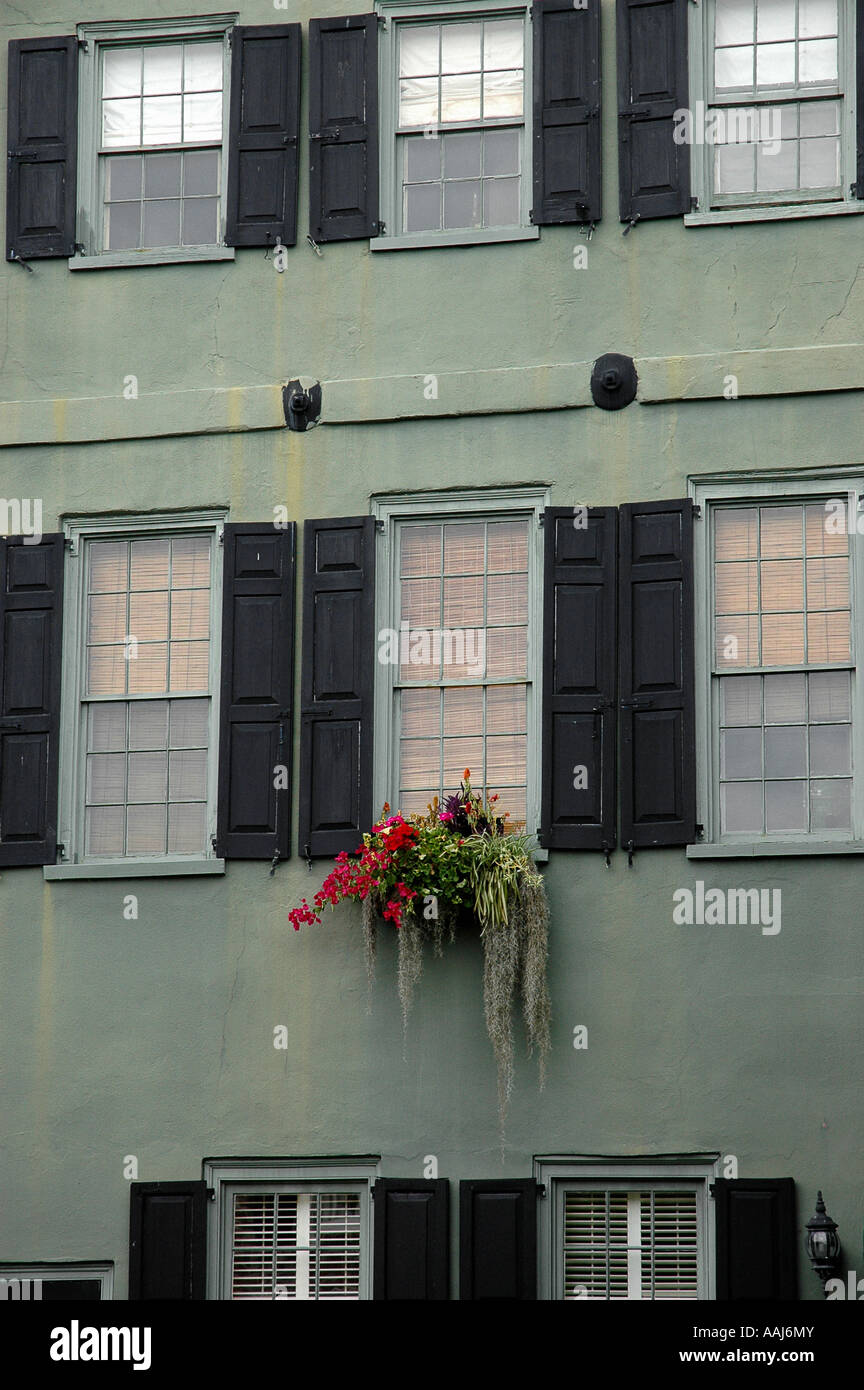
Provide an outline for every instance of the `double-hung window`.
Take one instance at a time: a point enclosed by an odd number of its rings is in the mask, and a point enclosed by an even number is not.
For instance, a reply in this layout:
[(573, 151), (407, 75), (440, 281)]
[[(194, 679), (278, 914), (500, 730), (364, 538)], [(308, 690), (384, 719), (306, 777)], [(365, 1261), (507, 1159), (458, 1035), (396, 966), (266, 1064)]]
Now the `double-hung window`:
[(856, 528), (858, 487), (837, 479), (833, 485), (814, 479), (795, 484), (707, 485), (697, 491), (708, 502), (704, 542), (706, 599), (710, 593), (710, 642), (708, 613), (701, 650), (706, 672), (705, 741), (708, 778), (703, 790), (703, 814), (714, 842), (751, 845), (776, 841), (803, 845), (859, 839), (854, 781), (860, 725), (856, 710)]
[(450, 241), (505, 239), (536, 232), (529, 226), (530, 188), (530, 37), (524, 4), (482, 7), (456, 4), (443, 17), (440, 8), (385, 5), (386, 29), (382, 83), (382, 217), (387, 232), (379, 244), (446, 244)]
[(456, 792), (467, 768), (474, 791), (497, 798), (497, 808), (514, 830), (536, 830), (539, 737), (538, 660), (541, 532), (534, 506), (515, 506), (510, 510), (495, 501), (475, 510), (447, 510), (439, 504), (384, 503), (389, 582), (382, 585), (378, 610), (380, 743), (389, 753), (380, 763), (378, 795), (405, 813), (424, 812), (433, 798)]
[(132, 26), (86, 26), (81, 74), (79, 235), (83, 257), (126, 259), (137, 255), (150, 260), (188, 258), (213, 253), (224, 242), (224, 206), (229, 23), (198, 21), (135, 30)]
[(850, 187), (855, 178), (855, 7), (846, 0), (711, 0), (691, 14), (691, 70), (694, 74), (693, 185), (702, 212), (772, 206), (794, 214), (809, 205), (812, 211), (826, 211), (824, 205), (854, 204), (858, 196)]
[(221, 590), (216, 521), (203, 515), (199, 520), (130, 523), (127, 530), (116, 523), (74, 522), (67, 529), (73, 548), (68, 560), (63, 742), (70, 762), (62, 768), (61, 824), (65, 863), (126, 867), (136, 861), (156, 867), (212, 859), (212, 837), (215, 831), (217, 658)]

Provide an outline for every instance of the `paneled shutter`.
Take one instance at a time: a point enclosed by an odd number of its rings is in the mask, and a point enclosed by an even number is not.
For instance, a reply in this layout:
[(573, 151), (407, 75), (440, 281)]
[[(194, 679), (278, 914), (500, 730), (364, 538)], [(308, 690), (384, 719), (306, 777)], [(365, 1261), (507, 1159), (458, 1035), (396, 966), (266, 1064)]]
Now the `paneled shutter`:
[(58, 753), (60, 713), (62, 604), (64, 539), (61, 534), (45, 535), (38, 545), (28, 544), (23, 537), (0, 538), (0, 867), (55, 863), (57, 846)]
[(519, 1180), (465, 1180), (460, 1183), (460, 1301), (492, 1300), (525, 1301), (536, 1299), (537, 1264), (536, 1241), (536, 1209), (538, 1186), (534, 1179)]
[(691, 844), (695, 839), (695, 735), (693, 592), (693, 511), (690, 499), (621, 505), (619, 535), (619, 575), (621, 767), (621, 834), (623, 846), (643, 847)]
[(129, 1301), (160, 1300), (203, 1300), (206, 1295), (206, 1237), (207, 1187), (203, 1181), (186, 1182), (132, 1182), (131, 1187), (129, 1284)]
[(688, 107), (687, 34), (687, 13), (689, 0), (617, 0), (620, 219), (624, 221), (672, 216), (689, 211), (689, 146), (673, 141), (674, 111)]
[(449, 1295), (449, 1180), (378, 1179), (374, 1185), (374, 1298), (382, 1300), (446, 1300)]
[(295, 571), (295, 524), (280, 530), (266, 523), (226, 524), (224, 531), (224, 570), (217, 852), (230, 858), (265, 859), (289, 857), (292, 737), (294, 575)]
[(8, 260), (72, 256), (75, 242), (78, 47), (75, 36), (10, 40), (9, 47), (7, 220), (7, 256)]
[(375, 524), (371, 516), (307, 521), (304, 530), (304, 571), (301, 741), (300, 764), (300, 853), (312, 857), (333, 856), (342, 850), (353, 851), (372, 822), (372, 735), (374, 675), (376, 658), (374, 624), (374, 562)]
[(296, 243), (301, 25), (295, 24), (264, 26), (237, 26), (232, 33), (232, 59), (226, 231), (227, 245), (251, 247), (273, 245), (278, 238), (285, 246)]
[(378, 18), (373, 14), (310, 20), (310, 234), (316, 242), (366, 238), (378, 233)]
[(601, 117), (600, 4), (593, 0), (585, 8), (575, 9), (572, 0), (535, 0), (532, 7), (534, 67), (534, 186), (532, 220), (535, 224), (563, 224), (596, 222), (601, 216)]
[(545, 847), (612, 849), (616, 841), (615, 794), (617, 720), (616, 702), (616, 611), (617, 513), (615, 508), (592, 508), (587, 511), (572, 508), (549, 508), (545, 512), (543, 779), (541, 842)]
[(798, 1243), (795, 1209), (795, 1184), (792, 1178), (772, 1179), (716, 1179), (711, 1188), (716, 1206), (716, 1253), (717, 1268), (716, 1297), (718, 1301), (754, 1300), (797, 1300), (797, 1253)]

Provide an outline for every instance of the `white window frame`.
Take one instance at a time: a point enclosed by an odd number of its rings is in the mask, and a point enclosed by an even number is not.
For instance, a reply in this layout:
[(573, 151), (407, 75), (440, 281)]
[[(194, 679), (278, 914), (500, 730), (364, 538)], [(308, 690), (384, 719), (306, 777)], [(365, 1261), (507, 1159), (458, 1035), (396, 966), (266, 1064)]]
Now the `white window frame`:
[[(727, 473), (713, 478), (690, 479), (688, 492), (702, 512), (694, 528), (696, 733), (698, 819), (704, 827), (702, 842), (687, 847), (687, 857), (745, 857), (776, 854), (864, 852), (864, 682), (860, 678), (858, 629), (864, 616), (864, 566), (856, 542), (862, 538), (850, 534), (849, 553), (851, 602), (852, 771), (852, 832), (831, 831), (752, 836), (721, 836), (719, 813), (719, 746), (713, 696), (713, 505), (724, 503), (806, 502), (815, 495), (845, 500), (850, 526), (860, 518), (864, 530), (864, 470), (860, 467), (804, 470), (766, 470), (740, 478)], [(744, 667), (730, 668), (729, 675), (748, 673)]]
[[(114, 1266), (111, 1261), (98, 1262), (18, 1263), (0, 1263), (0, 1280), (28, 1282), (32, 1285), (33, 1281), (58, 1282), (85, 1280), (98, 1280), (100, 1284), (100, 1301), (109, 1301), (113, 1299)], [(31, 1287), (30, 1301), (34, 1301)]]
[[(537, 1157), (534, 1161), (534, 1177), (545, 1187), (546, 1196), (539, 1206), (538, 1235), (538, 1298), (547, 1301), (564, 1301), (564, 1258), (562, 1217), (564, 1193), (573, 1189), (662, 1190), (694, 1190), (697, 1196), (698, 1301), (716, 1299), (714, 1204), (710, 1195), (710, 1185), (720, 1174), (720, 1154), (713, 1153), (632, 1158), (553, 1155)], [(607, 1300), (582, 1300), (588, 1304)]]
[[(542, 514), (550, 504), (550, 488), (530, 487), (461, 490), (380, 496), (372, 499), (372, 512), (377, 524), (375, 619), (376, 646), (379, 631), (392, 627), (399, 589), (398, 554), (394, 531), (397, 524), (528, 519), (528, 615), (526, 656), (527, 720), (526, 832), (535, 837), (540, 827), (542, 739), (543, 576), (543, 543)], [(374, 733), (376, 754), (373, 782), (373, 808), (376, 816), (385, 802), (398, 807), (399, 724), (394, 711), (398, 667), (376, 661)], [(548, 853), (538, 848), (533, 856), (544, 860)]]
[[(693, 144), (690, 148), (691, 193), (696, 207), (684, 217), (685, 225), (692, 226), (800, 218), (864, 212), (864, 199), (853, 194), (851, 187), (856, 182), (857, 148), (856, 133), (857, 103), (855, 7), (849, 0), (838, 0), (838, 73), (842, 90), (843, 126), (841, 137), (841, 185), (846, 194), (840, 199), (820, 199), (816, 191), (812, 199), (780, 201), (785, 195), (766, 192), (762, 201), (740, 206), (717, 206), (714, 201), (713, 174), (714, 144)], [(714, 49), (713, 45), (715, 0), (688, 5), (688, 40), (689, 100), (695, 130), (698, 112), (707, 113), (712, 104)], [(770, 96), (756, 103), (748, 94), (725, 93), (721, 99), (742, 107), (771, 104)], [(823, 94), (813, 91), (814, 99)]]
[[(78, 149), (76, 251), (68, 263), (71, 270), (235, 259), (235, 248), (225, 245), (227, 200), (230, 103), (231, 32), (239, 17), (234, 13), (184, 19), (83, 23), (77, 27), (79, 54)], [(100, 197), (100, 140), (102, 53), (107, 46), (130, 46), (142, 43), (163, 43), (198, 39), (221, 39), (223, 50), (223, 126), (221, 151), (220, 196), (221, 213), (218, 242), (210, 246), (174, 247), (101, 251), (103, 206)], [(163, 147), (153, 146), (157, 154)]]
[(361, 1156), (357, 1158), (280, 1159), (210, 1159), (203, 1163), (203, 1178), (213, 1194), (208, 1213), (207, 1299), (230, 1301), (232, 1260), (232, 1200), (235, 1192), (318, 1192), (334, 1189), (359, 1192), (361, 1225), (360, 1302), (372, 1299), (373, 1260), (372, 1241), (373, 1230), (372, 1187), (379, 1174), (380, 1161), (377, 1156)]
[[(539, 239), (539, 228), (530, 223), (529, 213), (533, 205), (533, 153), (532, 130), (533, 108), (533, 72), (531, 6), (526, 0), (440, 0), (436, 3), (418, 3), (414, 0), (378, 0), (374, 10), (379, 16), (379, 131), (380, 175), (379, 190), (380, 218), (386, 230), (383, 234), (370, 239), (370, 250), (374, 251), (478, 244)], [(400, 22), (421, 20), (442, 23), (460, 19), (512, 18), (516, 13), (524, 16), (524, 45), (520, 223), (519, 227), (456, 229), (405, 234), (395, 229), (401, 228), (401, 186), (398, 186), (396, 60)], [(447, 126), (439, 127), (445, 134)]]
[[(64, 852), (60, 863), (43, 867), (45, 879), (124, 877), (175, 874), (224, 872), (225, 861), (216, 857), (212, 845), (216, 830), (218, 786), (219, 720), (223, 558), (222, 541), (226, 508), (194, 512), (149, 514), (144, 516), (68, 518), (63, 525), (67, 551), (64, 581), (63, 651), (63, 674), (61, 705), (59, 829), (58, 840)], [(202, 855), (155, 855), (88, 859), (84, 857), (83, 805), (86, 747), (84, 694), (86, 687), (86, 549), (91, 540), (154, 539), (191, 533), (211, 533), (210, 648), (209, 657), (210, 703), (206, 848)]]

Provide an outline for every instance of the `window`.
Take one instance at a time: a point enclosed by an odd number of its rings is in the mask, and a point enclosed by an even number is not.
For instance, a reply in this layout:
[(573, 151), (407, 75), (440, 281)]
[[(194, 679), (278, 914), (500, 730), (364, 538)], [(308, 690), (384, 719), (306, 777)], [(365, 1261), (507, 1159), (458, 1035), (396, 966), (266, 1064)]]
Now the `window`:
[(94, 1263), (0, 1264), (0, 1301), (55, 1301), (110, 1300), (113, 1296), (113, 1263)]
[(701, 210), (747, 209), (764, 205), (810, 205), (813, 211), (825, 211), (818, 204), (854, 203), (858, 195), (846, 195), (855, 174), (854, 90), (855, 11), (845, 0), (714, 0), (690, 17), (696, 32), (704, 21), (705, 52), (691, 64), (706, 105), (704, 132), (694, 128), (693, 179)]
[(854, 535), (858, 493), (848, 482), (802, 480), (790, 497), (783, 483), (719, 484), (697, 489), (707, 504), (705, 598), (710, 594), (710, 635), (700, 646), (705, 665), (706, 761), (709, 773), (702, 797), (707, 839), (732, 845), (779, 841), (802, 845), (850, 841), (859, 837), (854, 778), (861, 721), (857, 715), (855, 643), (857, 574), (848, 530)]
[(189, 21), (166, 26), (83, 26), (86, 48), (82, 56), (80, 241), (85, 257), (176, 259), (210, 253), (223, 242), (229, 23)]
[(297, 1163), (274, 1164), (272, 1160), (238, 1165), (216, 1162), (207, 1165), (217, 1194), (213, 1222), (218, 1225), (221, 1241), (210, 1240), (211, 1247), (222, 1249), (221, 1266), (211, 1262), (211, 1296), (240, 1301), (357, 1301), (370, 1297), (370, 1185), (376, 1168), (368, 1163), (326, 1165), (310, 1168)]
[(529, 226), (530, 160), (526, 83), (530, 68), (525, 6), (506, 5), (485, 9), (456, 4), (446, 20), (431, 6), (405, 12), (404, 6), (385, 6), (387, 45), (383, 67), (382, 133), (383, 213), (388, 243), (424, 244), (501, 239), (535, 231)]
[(498, 799), (497, 807), (513, 829), (534, 831), (538, 823), (536, 801), (539, 702), (535, 644), (539, 635), (539, 540), (543, 539), (534, 511), (495, 509), (442, 512), (433, 506), (411, 512), (404, 503), (389, 514), (393, 569), (393, 588), (382, 597), (378, 630), (382, 717), (386, 725), (380, 746), (391, 747), (390, 784), (379, 787), (380, 797), (406, 813), (423, 812), (435, 796), (441, 798), (457, 790), (465, 769), (470, 769), (473, 789)]
[(211, 856), (211, 837), (215, 829), (215, 703), (220, 585), (217, 581), (215, 524), (202, 520), (123, 528), (114, 523), (72, 523), (68, 528), (73, 546), (67, 584), (70, 593), (66, 632), (78, 647), (67, 655), (66, 670), (76, 672), (64, 704), (64, 748), (76, 747), (75, 766), (62, 771), (66, 858), (74, 862), (111, 864), (131, 859), (180, 861)]
[(685, 1301), (711, 1298), (709, 1247), (714, 1235), (708, 1228), (709, 1182), (716, 1175), (714, 1162), (657, 1161), (592, 1167), (589, 1160), (538, 1160), (539, 1179), (548, 1183), (552, 1201), (541, 1208), (541, 1295), (561, 1300), (603, 1300)]

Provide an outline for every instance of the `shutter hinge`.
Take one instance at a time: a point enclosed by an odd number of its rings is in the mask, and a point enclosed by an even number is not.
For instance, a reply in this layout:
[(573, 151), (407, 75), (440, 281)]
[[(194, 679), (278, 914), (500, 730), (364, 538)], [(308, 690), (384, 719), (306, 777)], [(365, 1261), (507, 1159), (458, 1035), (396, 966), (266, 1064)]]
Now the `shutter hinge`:
[(271, 861), (269, 872), (269, 876), (271, 877), (275, 876), (276, 867), (280, 861), (281, 857), (279, 849), (277, 848)]
[(541, 1183), (536, 1183), (536, 1196), (539, 1198), (546, 1198), (548, 1194), (546, 1185)]
[(60, 862), (66, 858), (66, 848), (64, 843), (58, 842), (57, 847), (56, 845), (57, 861)]
[(388, 26), (388, 18), (386, 15), (378, 14), (377, 19), (379, 28), (386, 30)]
[(694, 827), (695, 833), (698, 840), (702, 840), (704, 837), (704, 825), (700, 823), (696, 823)]
[(601, 851), (605, 858), (605, 866), (607, 869), (611, 869), (611, 852), (614, 847), (612, 843), (604, 839), (601, 843)]
[(695, 519), (702, 519), (702, 509), (701, 504), (694, 504), (692, 508), (692, 514)]
[(9, 253), (9, 259), (13, 262), (19, 264), (23, 269), (29, 273), (34, 273), (32, 268), (29, 263), (18, 255), (13, 248)]
[(634, 216), (629, 219), (627, 224), (622, 231), (622, 235), (626, 237), (641, 218), (641, 212), (637, 212)]
[(308, 871), (311, 873), (312, 868), (311, 847), (309, 843), (304, 845), (303, 852)]
[(79, 49), (85, 52), (89, 52), (89, 40), (85, 38), (77, 38), (77, 44)]
[(544, 527), (545, 521), (545, 510), (541, 510), (538, 514), (537, 521), (538, 519), (538, 527)]
[(622, 847), (626, 849), (628, 856), (628, 867), (633, 867), (633, 860), (634, 846), (632, 838), (626, 842), (626, 844)]
[(206, 1191), (207, 1200), (211, 1201), (215, 1201), (216, 1197), (216, 1192), (214, 1188), (208, 1187), (207, 1186)]
[(78, 242), (73, 242), (73, 252), (76, 254), (84, 254), (86, 250), (85, 244)]
[(855, 199), (860, 199), (864, 194), (864, 188), (860, 182), (853, 182), (850, 186), (850, 196)]
[(699, 205), (699, 199), (695, 196), (691, 196), (690, 201), (690, 210), (692, 214), (698, 211)]
[(708, 1188), (709, 1194), (712, 1198), (716, 1198), (716, 1183), (711, 1183)]
[(217, 835), (211, 835), (211, 845), (213, 852), (216, 857), (220, 857), (217, 839)]
[(220, 546), (224, 545), (225, 535), (224, 528), (224, 524), (218, 527), (217, 532), (217, 542)]
[(385, 523), (383, 518), (375, 518), (375, 527), (377, 532), (383, 533), (385, 530)]

